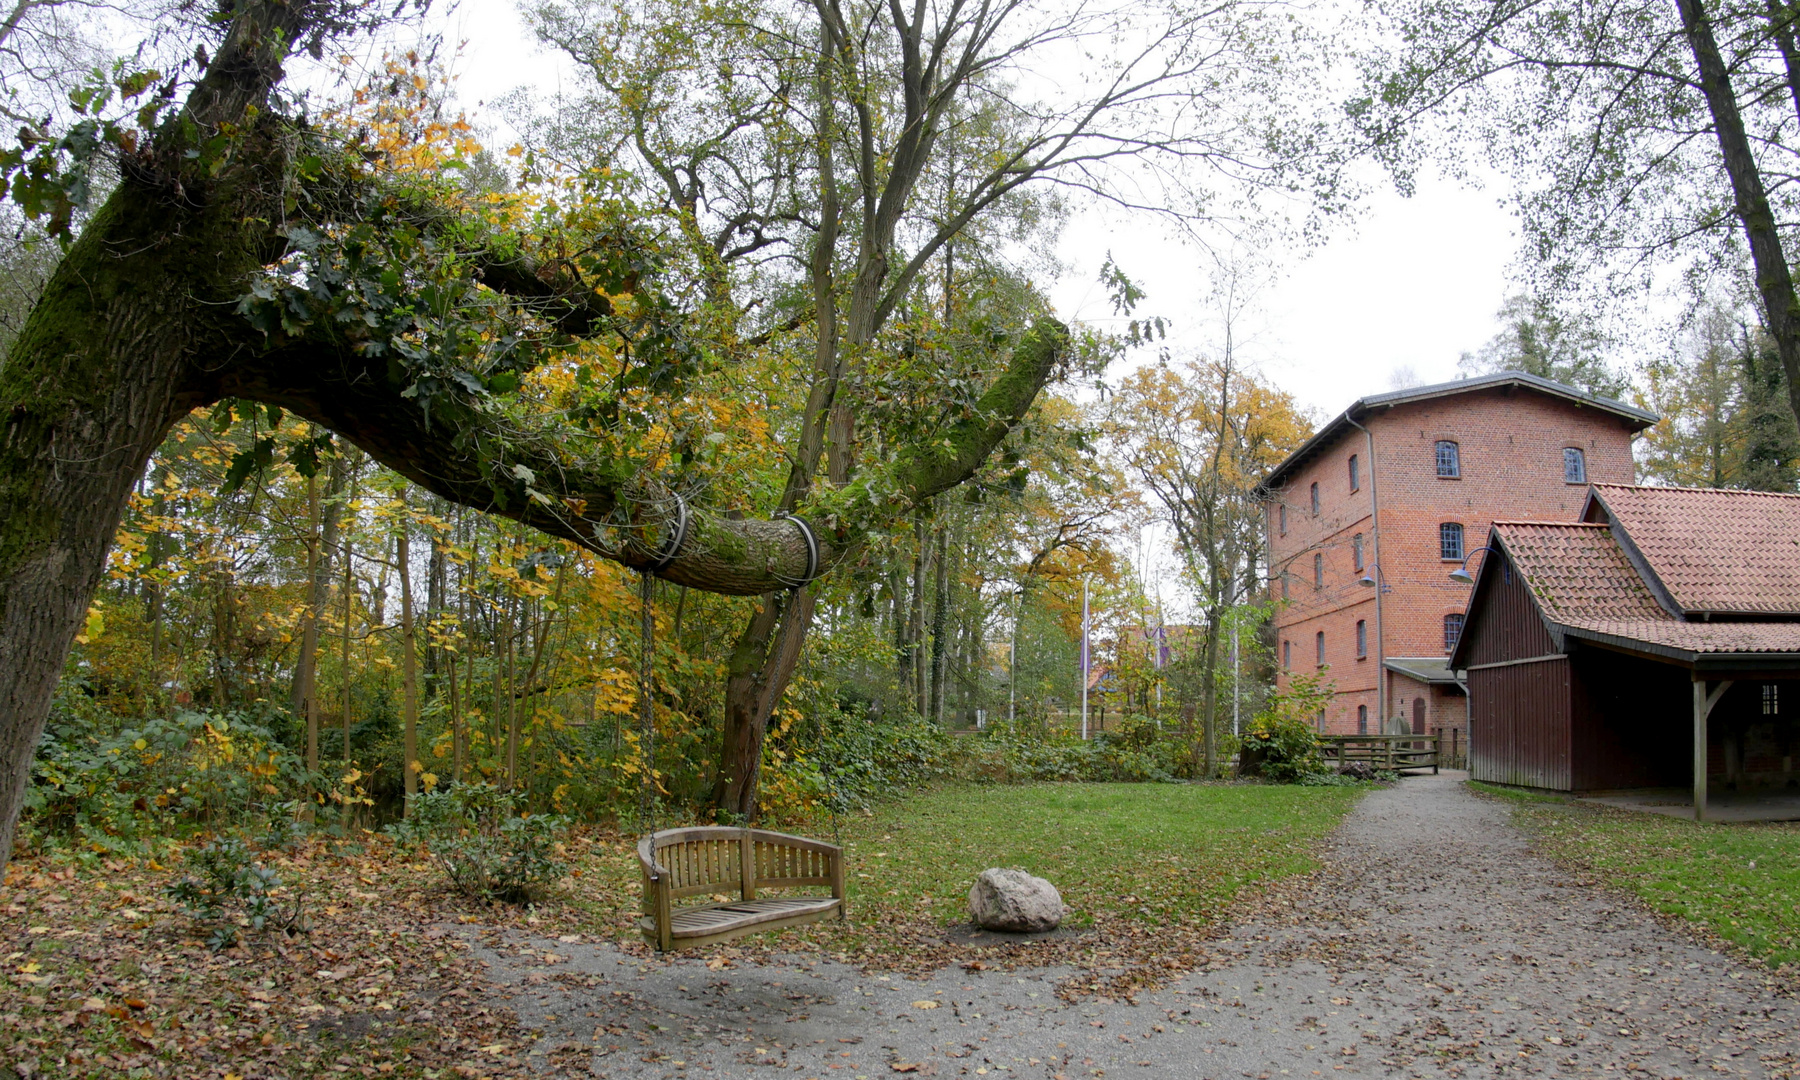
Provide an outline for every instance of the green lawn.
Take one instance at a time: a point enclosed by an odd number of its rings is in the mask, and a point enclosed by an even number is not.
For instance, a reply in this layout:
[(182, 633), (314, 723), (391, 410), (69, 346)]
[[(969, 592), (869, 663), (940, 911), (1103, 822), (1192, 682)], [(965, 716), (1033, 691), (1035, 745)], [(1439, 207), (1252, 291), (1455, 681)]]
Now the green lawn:
[(1193, 924), (1214, 919), (1242, 885), (1312, 870), (1316, 842), (1334, 827), (1362, 793), (1353, 789), (1274, 786), (1130, 784), (1036, 784), (1016, 786), (948, 786), (892, 804), (873, 817), (846, 822), (843, 838), (851, 866), (850, 902), (858, 922), (873, 924), (900, 917), (927, 917), (943, 925), (967, 920), (967, 890), (983, 868), (1017, 867), (1053, 881), (1072, 910), (1070, 924), (1084, 926), (1108, 915), (1147, 925)]
[(1800, 966), (1800, 823), (1714, 824), (1578, 804), (1519, 799), (1514, 812), (1519, 823), (1537, 834), (1550, 854), (1592, 870), (1604, 880), (1631, 889), (1659, 911), (1695, 921), (1771, 967)]

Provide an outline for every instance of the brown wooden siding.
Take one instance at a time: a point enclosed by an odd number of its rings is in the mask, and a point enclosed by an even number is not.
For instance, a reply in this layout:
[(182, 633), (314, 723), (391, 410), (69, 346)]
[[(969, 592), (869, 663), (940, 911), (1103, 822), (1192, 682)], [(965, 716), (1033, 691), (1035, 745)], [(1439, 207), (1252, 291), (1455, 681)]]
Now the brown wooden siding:
[(1470, 693), (1470, 767), (1472, 779), (1511, 785), (1565, 791), (1571, 786), (1571, 678), (1568, 658), (1540, 662), (1471, 670), (1467, 673)]
[(1689, 672), (1672, 665), (1592, 647), (1572, 650), (1573, 690), (1573, 790), (1587, 791), (1647, 787), (1686, 787), (1691, 783), (1692, 741), (1692, 693)]
[(1501, 561), (1499, 556), (1489, 556), (1496, 560), (1483, 577), (1482, 594), (1471, 606), (1473, 622), (1463, 630), (1470, 639), (1464, 662), (1471, 666), (1550, 654), (1557, 650), (1519, 574)]

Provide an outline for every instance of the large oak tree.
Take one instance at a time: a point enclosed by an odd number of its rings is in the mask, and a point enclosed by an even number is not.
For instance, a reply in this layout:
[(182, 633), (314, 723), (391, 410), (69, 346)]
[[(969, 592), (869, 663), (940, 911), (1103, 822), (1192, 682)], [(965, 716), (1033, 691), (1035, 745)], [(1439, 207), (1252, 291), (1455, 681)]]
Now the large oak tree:
[[(772, 593), (805, 576), (810, 554), (792, 523), (715, 517), (696, 505), (676, 546), (679, 505), (654, 477), (623, 470), (603, 456), (572, 451), (555, 424), (526, 424), (506, 400), (522, 369), (585, 337), (646, 336), (644, 314), (658, 305), (629, 295), (634, 286), (647, 293), (631, 236), (587, 237), (586, 256), (569, 257), (570, 231), (557, 232), (553, 251), (527, 232), (510, 235), (419, 197), (430, 188), (388, 184), (368, 147), (316, 124), (277, 92), (291, 57), (358, 28), (361, 5), (246, 1), (229, 9), (204, 71), (143, 135), (120, 129), (111, 146), (121, 175), (116, 189), (82, 226), (0, 369), (0, 853), (8, 852), (34, 750), (64, 658), (97, 581), (130, 487), (174, 423), (194, 409), (230, 397), (288, 409), (344, 436), (417, 484), (455, 501), (511, 517), (684, 585), (735, 595)], [(939, 442), (894, 454), (814, 522), (823, 567), (856, 544), (862, 523), (928, 498), (966, 478), (1029, 405), (1064, 350), (1065, 332), (1046, 320), (1001, 354), (995, 376)], [(30, 178), (33, 161), (14, 155), (15, 178)]]

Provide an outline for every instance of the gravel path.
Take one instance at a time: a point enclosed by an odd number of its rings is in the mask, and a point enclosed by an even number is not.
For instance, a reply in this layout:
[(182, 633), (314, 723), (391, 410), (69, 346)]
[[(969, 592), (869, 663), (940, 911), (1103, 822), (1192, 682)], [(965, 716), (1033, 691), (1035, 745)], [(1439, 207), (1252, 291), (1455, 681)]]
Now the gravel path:
[(707, 968), (704, 959), (641, 961), (611, 946), (519, 939), (479, 951), (535, 1042), (504, 1050), (549, 1073), (557, 1066), (609, 1077), (790, 1077), (848, 1080), (898, 1076), (1271, 1078), (1321, 1076), (1800, 1077), (1800, 1008), (1757, 971), (1691, 942), (1614, 893), (1577, 883), (1531, 852), (1502, 804), (1469, 795), (1456, 773), (1410, 779), (1367, 797), (1332, 838), (1326, 870), (1263, 917), (1234, 926), (1208, 968), (1136, 1001), (1066, 1005), (1054, 995), (1064, 971), (970, 973), (952, 967), (923, 982), (875, 976), (817, 958), (796, 958), (789, 966)]

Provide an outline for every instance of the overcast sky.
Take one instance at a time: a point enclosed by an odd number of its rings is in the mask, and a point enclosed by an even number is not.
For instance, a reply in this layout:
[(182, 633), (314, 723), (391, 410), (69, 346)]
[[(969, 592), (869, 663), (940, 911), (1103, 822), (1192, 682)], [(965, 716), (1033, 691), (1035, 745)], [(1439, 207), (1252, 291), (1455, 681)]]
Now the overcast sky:
[[(1454, 378), (1459, 354), (1479, 347), (1497, 331), (1494, 315), (1508, 293), (1507, 268), (1517, 248), (1513, 220), (1497, 203), (1498, 194), (1426, 179), (1415, 197), (1404, 200), (1379, 183), (1356, 221), (1338, 226), (1315, 251), (1273, 252), (1273, 279), (1238, 330), (1243, 356), (1259, 365), (1270, 379), (1322, 414), (1335, 414), (1359, 396), (1389, 390), (1395, 369), (1408, 367), (1427, 383)], [(1059, 248), (1069, 272), (1049, 289), (1062, 318), (1101, 322), (1111, 319), (1104, 291), (1096, 285), (1098, 271), (1109, 250), (1119, 265), (1150, 292), (1142, 310), (1171, 318), (1174, 347), (1198, 352), (1214, 346), (1218, 335), (1210, 313), (1207, 254), (1171, 240), (1163, 224), (1091, 212), (1076, 216)], [(519, 17), (515, 0), (464, 0), (449, 13), (449, 42), (465, 41), (456, 68), (463, 105), (491, 126), (493, 111), (477, 107), (525, 84), (550, 93), (573, 76), (558, 55), (538, 49)]]

